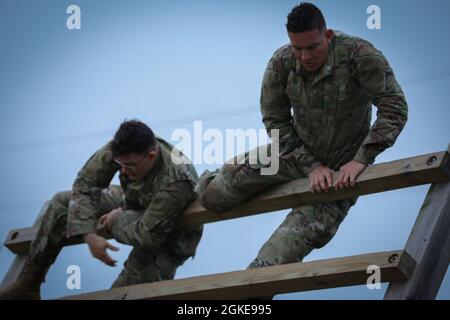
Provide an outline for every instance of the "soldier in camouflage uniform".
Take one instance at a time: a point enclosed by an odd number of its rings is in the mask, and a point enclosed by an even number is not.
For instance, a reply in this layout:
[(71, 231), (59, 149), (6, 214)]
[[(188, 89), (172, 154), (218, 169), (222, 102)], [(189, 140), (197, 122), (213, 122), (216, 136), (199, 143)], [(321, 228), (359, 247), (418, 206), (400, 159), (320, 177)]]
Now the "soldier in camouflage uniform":
[[(50, 266), (55, 260), (67, 237), (82, 237), (89, 246), (92, 255), (112, 267), (115, 263), (105, 249), (118, 250), (102, 237), (96, 234), (97, 225), (101, 225), (118, 242), (134, 246), (124, 265), (124, 269), (112, 286), (116, 287), (170, 279), (174, 278), (177, 267), (190, 257), (193, 257), (202, 234), (203, 227), (173, 228), (184, 209), (195, 197), (193, 190), (198, 178), (194, 167), (179, 152), (180, 161), (174, 163), (172, 156), (177, 156), (170, 144), (154, 136), (152, 131), (144, 123), (133, 120), (122, 123), (113, 140), (97, 151), (87, 162), (78, 174), (71, 191), (57, 193), (50, 202), (40, 222), (37, 235), (31, 245), (27, 262), (19, 278), (14, 284), (0, 292), (0, 299), (40, 299), (40, 287)], [(109, 185), (118, 170), (121, 186)]]
[[(278, 130), (280, 151), (278, 173), (274, 175), (260, 175), (261, 168), (269, 165), (250, 163), (248, 153), (245, 164), (233, 164), (229, 161), (219, 170), (202, 174), (196, 190), (202, 205), (211, 211), (222, 212), (230, 209), (272, 186), (295, 179), (309, 177), (311, 192), (330, 192), (334, 189), (353, 188), (356, 178), (366, 167), (374, 162), (376, 156), (388, 147), (392, 146), (407, 121), (407, 104), (403, 93), (388, 62), (381, 52), (365, 40), (334, 30), (327, 30), (323, 16), (318, 8), (308, 3), (303, 3), (292, 10), (288, 17), (287, 27), (290, 43), (278, 49), (268, 63), (262, 83), (261, 100), (261, 110), (264, 124), (269, 134), (273, 128)], [(299, 262), (314, 249), (322, 247), (331, 240), (350, 208), (356, 201), (357, 197), (348, 199), (311, 205), (304, 205), (293, 209), (279, 227), (262, 247), (248, 268), (264, 267), (280, 264)], [(378, 108), (376, 122), (371, 126), (371, 104)], [(332, 171), (339, 171), (337, 181), (332, 181)]]

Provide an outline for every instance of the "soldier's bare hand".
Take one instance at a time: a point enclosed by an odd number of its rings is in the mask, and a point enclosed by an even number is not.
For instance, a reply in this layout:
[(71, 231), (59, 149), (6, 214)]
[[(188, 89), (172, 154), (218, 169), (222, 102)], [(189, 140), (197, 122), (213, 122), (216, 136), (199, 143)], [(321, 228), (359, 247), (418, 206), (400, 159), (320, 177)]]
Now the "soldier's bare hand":
[(99, 222), (101, 226), (105, 228), (108, 232), (111, 232), (112, 230), (112, 226), (114, 222), (119, 215), (123, 213), (123, 209), (121, 208), (117, 208), (100, 217)]
[(109, 255), (106, 250), (109, 249), (115, 251), (119, 251), (119, 248), (116, 247), (107, 242), (106, 238), (101, 237), (94, 233), (89, 233), (84, 235), (83, 239), (88, 245), (92, 255), (101, 261), (110, 266), (115, 266), (117, 261), (112, 259)]
[(309, 175), (310, 187), (310, 191), (314, 193), (319, 193), (323, 191), (323, 192), (328, 193), (328, 189), (333, 185), (333, 181), (332, 175), (333, 171), (329, 168), (325, 166), (320, 165), (320, 166), (314, 169)]
[(361, 163), (355, 160), (352, 160), (341, 167), (339, 171), (339, 175), (334, 185), (337, 190), (346, 188), (347, 189), (353, 188), (356, 184), (356, 179), (363, 171), (367, 166), (367, 165)]

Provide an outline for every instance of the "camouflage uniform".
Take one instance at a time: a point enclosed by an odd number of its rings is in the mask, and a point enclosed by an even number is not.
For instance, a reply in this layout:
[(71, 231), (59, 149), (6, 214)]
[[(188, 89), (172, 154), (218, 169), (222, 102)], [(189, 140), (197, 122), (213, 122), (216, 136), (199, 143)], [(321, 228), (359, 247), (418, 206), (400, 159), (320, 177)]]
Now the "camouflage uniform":
[[(269, 187), (298, 178), (306, 177), (321, 164), (337, 171), (346, 163), (353, 160), (369, 165), (373, 163), (377, 155), (392, 145), (406, 123), (408, 110), (404, 95), (385, 57), (367, 41), (334, 30), (334, 36), (330, 43), (328, 56), (323, 66), (315, 73), (307, 73), (293, 54), (289, 44), (277, 50), (269, 62), (263, 78), (261, 97), (261, 109), (264, 124), (270, 135), (270, 129), (278, 129), (280, 146), (279, 171), (274, 175), (260, 175), (261, 163), (226, 164), (218, 171), (203, 174), (197, 187), (201, 204), (212, 211), (221, 212), (232, 208)], [(322, 247), (331, 240), (351, 206), (356, 202), (357, 198), (298, 207), (292, 210), (280, 226), (263, 246), (249, 268), (301, 261), (312, 249)], [(371, 127), (371, 104), (378, 108), (377, 119)]]
[(113, 285), (115, 287), (170, 279), (174, 278), (177, 267), (194, 254), (202, 234), (203, 226), (197, 227), (173, 229), (183, 210), (195, 197), (193, 189), (198, 179), (194, 166), (185, 164), (175, 165), (171, 159), (171, 151), (173, 147), (162, 139), (158, 139), (160, 150), (155, 166), (143, 181), (133, 181), (120, 173), (121, 186), (109, 185), (120, 166), (113, 161), (109, 143), (95, 153), (79, 172), (72, 191), (60, 192), (53, 197), (41, 221), (38, 233), (30, 248), (30, 259), (35, 263), (49, 265), (54, 262), (66, 238), (80, 236), (95, 231), (98, 218), (116, 208), (121, 207), (125, 210), (114, 222), (111, 236), (119, 242), (133, 246), (133, 250), (124, 265), (125, 267)]

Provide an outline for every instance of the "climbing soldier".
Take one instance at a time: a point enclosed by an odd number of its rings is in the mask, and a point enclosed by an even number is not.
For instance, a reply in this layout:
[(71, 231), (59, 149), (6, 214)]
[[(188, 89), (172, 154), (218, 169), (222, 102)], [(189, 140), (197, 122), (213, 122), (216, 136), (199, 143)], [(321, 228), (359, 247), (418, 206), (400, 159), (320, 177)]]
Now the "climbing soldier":
[[(219, 170), (203, 173), (196, 190), (203, 206), (213, 212), (222, 212), (230, 209), (272, 186), (300, 178), (309, 177), (311, 192), (318, 193), (354, 187), (356, 179), (366, 167), (374, 162), (376, 156), (393, 144), (406, 123), (408, 110), (404, 95), (387, 60), (380, 51), (367, 41), (336, 30), (327, 29), (323, 15), (317, 7), (309, 3), (302, 3), (294, 8), (288, 16), (286, 27), (290, 43), (278, 49), (268, 63), (263, 79), (260, 102), (263, 122), (270, 136), (271, 130), (278, 130), (279, 141), (279, 170), (275, 175), (261, 175), (261, 169), (271, 166), (260, 161), (252, 164), (250, 153), (244, 154), (245, 164), (229, 161)], [(321, 248), (332, 239), (351, 206), (355, 204), (357, 197), (311, 205), (304, 205), (293, 209), (264, 245), (248, 267), (253, 268), (299, 262), (315, 248)], [(373, 103), (378, 109), (376, 120), (371, 127), (371, 109)], [(333, 180), (333, 171), (338, 171), (337, 179)], [(266, 148), (271, 149), (271, 145), (259, 147)]]
[[(0, 299), (40, 299), (40, 287), (49, 268), (54, 262), (68, 237), (82, 237), (87, 244), (93, 256), (110, 266), (114, 266), (116, 262), (107, 254), (107, 249), (119, 250), (96, 233), (98, 224), (117, 241), (133, 247), (122, 271), (111, 287), (116, 287), (172, 279), (174, 278), (177, 267), (183, 264), (189, 257), (193, 257), (202, 234), (203, 227), (174, 228), (185, 207), (194, 199), (195, 194), (193, 190), (198, 178), (194, 168), (180, 152), (173, 152), (173, 147), (162, 139), (155, 137), (151, 129), (140, 121), (133, 120), (123, 122), (115, 134), (114, 139), (98, 150), (86, 163), (78, 174), (71, 191), (60, 192), (55, 195), (45, 210), (39, 225), (36, 237), (32, 242), (26, 263), (16, 282), (0, 291)], [(119, 169), (120, 186), (109, 184)], [(173, 159), (178, 155), (179, 159)]]

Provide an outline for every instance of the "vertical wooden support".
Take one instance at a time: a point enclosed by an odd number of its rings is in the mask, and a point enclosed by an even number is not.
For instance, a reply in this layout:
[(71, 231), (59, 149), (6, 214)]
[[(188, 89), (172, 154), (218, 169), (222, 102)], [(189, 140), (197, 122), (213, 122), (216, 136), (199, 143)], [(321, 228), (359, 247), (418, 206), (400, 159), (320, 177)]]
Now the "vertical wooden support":
[[(0, 288), (6, 287), (15, 282), (23, 269), (28, 256), (27, 252), (26, 254), (21, 254), (16, 256), (8, 271), (4, 277), (0, 286)], [(42, 208), (38, 216), (33, 224), (33, 227), (38, 227), (42, 217), (48, 209), (50, 202), (51, 201), (47, 201)]]
[[(406, 243), (405, 250), (416, 262), (416, 267), (410, 279), (406, 281), (390, 283), (385, 294), (384, 299), (435, 299), (437, 295), (442, 281), (447, 271), (450, 261), (450, 182), (444, 183), (432, 184), (427, 194), (412, 231)], [(446, 169), (447, 175), (450, 171), (450, 167), (447, 162)]]

